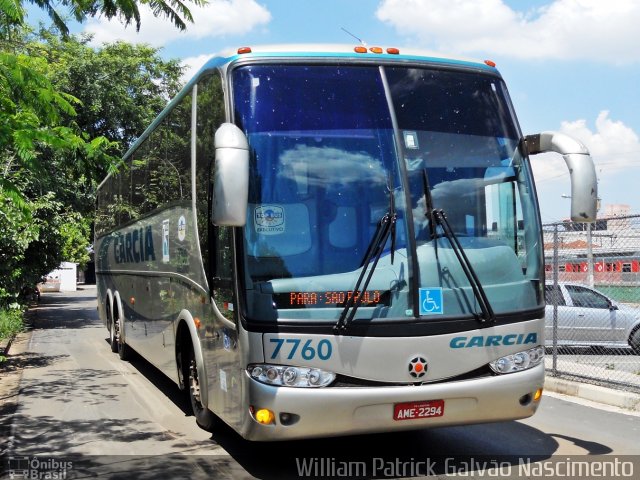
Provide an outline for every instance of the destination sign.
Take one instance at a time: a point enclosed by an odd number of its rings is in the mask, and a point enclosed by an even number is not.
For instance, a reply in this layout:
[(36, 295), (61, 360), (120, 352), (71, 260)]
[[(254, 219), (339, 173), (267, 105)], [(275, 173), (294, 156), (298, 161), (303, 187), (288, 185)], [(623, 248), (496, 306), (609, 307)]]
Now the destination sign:
[(361, 296), (361, 306), (376, 306), (380, 305), (389, 306), (390, 292), (381, 290), (371, 290), (365, 291), (358, 295), (358, 292), (350, 291), (328, 291), (306, 292), (295, 292), (279, 293), (273, 294), (273, 298), (278, 308), (290, 309), (297, 308), (335, 308), (344, 307), (349, 299), (354, 298), (355, 304)]

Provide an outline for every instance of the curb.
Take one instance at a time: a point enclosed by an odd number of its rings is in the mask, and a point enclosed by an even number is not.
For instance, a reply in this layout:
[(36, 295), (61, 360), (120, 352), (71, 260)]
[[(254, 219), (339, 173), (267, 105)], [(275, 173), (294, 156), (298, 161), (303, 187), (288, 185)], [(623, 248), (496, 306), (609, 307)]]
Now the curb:
[(0, 356), (7, 356), (9, 349), (14, 338), (14, 336), (9, 337), (1, 339), (0, 342)]
[(546, 376), (544, 387), (548, 391), (577, 397), (595, 402), (617, 407), (624, 409), (640, 412), (640, 394), (629, 392), (615, 390), (601, 386), (588, 384)]

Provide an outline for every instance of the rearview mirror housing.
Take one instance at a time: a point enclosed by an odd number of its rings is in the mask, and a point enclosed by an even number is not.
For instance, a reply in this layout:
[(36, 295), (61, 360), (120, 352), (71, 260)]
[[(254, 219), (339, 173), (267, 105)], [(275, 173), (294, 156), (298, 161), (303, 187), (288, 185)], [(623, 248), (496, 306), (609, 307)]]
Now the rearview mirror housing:
[(242, 130), (232, 123), (223, 123), (215, 133), (215, 157), (213, 181), (212, 218), (212, 223), (219, 226), (244, 226), (246, 221), (248, 198), (249, 170), (249, 149), (247, 139)]

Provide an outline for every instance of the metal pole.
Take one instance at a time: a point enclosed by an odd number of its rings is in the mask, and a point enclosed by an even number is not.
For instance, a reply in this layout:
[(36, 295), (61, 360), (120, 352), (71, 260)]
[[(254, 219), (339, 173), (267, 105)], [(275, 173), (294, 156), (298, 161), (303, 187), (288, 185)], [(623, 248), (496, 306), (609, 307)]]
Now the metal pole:
[(587, 268), (588, 284), (592, 289), (594, 286), (594, 267), (593, 263), (592, 240), (592, 223), (587, 223)]
[[(557, 336), (558, 330), (558, 299), (556, 294), (551, 296), (553, 300), (552, 348), (552, 376), (557, 376), (557, 344), (558, 340)], [(558, 281), (558, 271), (559, 267), (558, 254), (559, 245), (558, 244), (558, 223), (554, 224), (553, 245), (553, 266), (552, 270), (553, 274), (553, 291), (556, 292), (559, 290)]]

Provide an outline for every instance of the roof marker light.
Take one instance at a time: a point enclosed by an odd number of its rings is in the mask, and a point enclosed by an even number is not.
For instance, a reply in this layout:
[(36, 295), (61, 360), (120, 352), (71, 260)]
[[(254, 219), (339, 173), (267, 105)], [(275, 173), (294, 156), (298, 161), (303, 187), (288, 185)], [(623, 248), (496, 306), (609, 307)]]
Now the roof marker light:
[(494, 68), (496, 67), (496, 63), (494, 61), (490, 60), (485, 60), (484, 63), (489, 66)]
[(396, 55), (400, 53), (399, 49), (394, 47), (389, 47), (391, 48), (387, 48), (386, 52), (389, 54), (394, 54)]
[(369, 51), (370, 50), (373, 53), (379, 54), (383, 53), (383, 49), (380, 47), (370, 47)]
[(251, 53), (252, 52), (251, 47), (240, 47), (237, 52), (238, 54), (242, 54)]
[(367, 48), (363, 46), (356, 46), (354, 49), (355, 52), (358, 53), (367, 53)]

